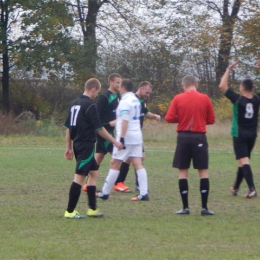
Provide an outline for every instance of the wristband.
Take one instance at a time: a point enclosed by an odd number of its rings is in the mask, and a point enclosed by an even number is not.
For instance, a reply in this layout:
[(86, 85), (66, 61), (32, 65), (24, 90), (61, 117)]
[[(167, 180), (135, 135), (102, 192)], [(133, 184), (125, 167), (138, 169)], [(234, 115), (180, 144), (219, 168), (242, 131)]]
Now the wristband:
[(124, 137), (120, 137), (120, 141), (123, 145), (123, 149), (126, 149), (125, 145), (124, 141), (125, 143)]

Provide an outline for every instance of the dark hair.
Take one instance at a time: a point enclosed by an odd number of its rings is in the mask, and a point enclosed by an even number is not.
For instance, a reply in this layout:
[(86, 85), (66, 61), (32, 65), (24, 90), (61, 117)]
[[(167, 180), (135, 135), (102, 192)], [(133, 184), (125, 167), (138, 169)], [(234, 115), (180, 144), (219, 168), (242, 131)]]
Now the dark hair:
[(133, 83), (130, 79), (123, 79), (121, 85), (122, 86), (126, 89), (127, 92), (132, 92), (134, 88)]
[(109, 75), (108, 80), (108, 82), (113, 81), (114, 81), (115, 78), (122, 78), (120, 74), (116, 73), (111, 73), (113, 74)]
[(245, 91), (252, 92), (253, 90), (254, 85), (252, 80), (250, 79), (244, 79), (241, 83), (245, 90)]

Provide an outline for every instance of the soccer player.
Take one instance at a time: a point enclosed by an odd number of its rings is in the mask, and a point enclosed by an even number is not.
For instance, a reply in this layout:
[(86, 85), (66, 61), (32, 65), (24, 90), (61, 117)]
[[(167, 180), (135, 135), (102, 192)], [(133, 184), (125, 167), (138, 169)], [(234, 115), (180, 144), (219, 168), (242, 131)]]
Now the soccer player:
[(177, 143), (173, 163), (173, 167), (180, 169), (179, 170), (179, 188), (184, 208), (176, 212), (176, 214), (185, 215), (190, 213), (188, 201), (188, 171), (190, 167), (191, 160), (193, 160), (193, 165), (194, 169), (197, 169), (200, 177), (200, 189), (202, 206), (201, 215), (214, 215), (214, 212), (208, 210), (207, 204), (210, 185), (209, 185), (208, 162), (208, 145), (206, 135), (206, 125), (215, 123), (215, 116), (212, 104), (208, 96), (197, 91), (198, 85), (195, 77), (191, 76), (185, 76), (182, 80), (182, 84), (184, 92), (175, 96), (172, 101), (165, 117), (165, 120), (170, 123), (178, 123), (177, 132), (178, 132), (177, 139)]
[[(161, 119), (160, 115), (155, 114), (149, 111), (147, 107), (147, 103), (146, 101), (147, 99), (150, 95), (152, 91), (152, 85), (149, 81), (144, 81), (139, 84), (137, 92), (135, 93), (136, 97), (140, 100), (141, 106), (140, 122), (141, 128), (142, 130), (144, 119), (144, 117), (151, 119), (161, 120), (159, 119)], [(130, 191), (129, 187), (124, 184), (126, 178), (129, 170), (130, 163), (130, 159), (129, 159), (121, 163), (120, 172), (118, 178), (114, 186), (114, 190), (117, 191), (124, 192), (128, 192)], [(136, 175), (136, 190), (139, 190), (139, 186), (138, 182), (137, 173)], [(143, 149), (143, 155), (142, 160), (144, 161), (145, 157), (145, 153)]]
[(98, 197), (104, 200), (108, 199), (111, 190), (115, 182), (118, 177), (121, 162), (129, 158), (130, 158), (131, 162), (136, 170), (139, 183), (140, 193), (130, 200), (135, 201), (145, 201), (149, 200), (148, 194), (148, 190), (147, 173), (142, 163), (143, 141), (139, 117), (140, 118), (141, 105), (140, 102), (133, 92), (133, 85), (132, 81), (128, 79), (124, 79), (119, 90), (121, 97), (117, 110), (116, 115), (116, 136), (117, 140), (124, 144), (124, 149), (118, 151), (118, 148), (114, 147), (110, 164), (110, 169), (103, 186), (102, 191), (98, 193)]
[[(116, 115), (116, 109), (120, 100), (118, 92), (122, 79), (120, 75), (116, 73), (113, 73), (108, 77), (109, 87), (107, 91), (99, 95), (97, 101), (97, 107), (100, 118), (102, 125), (108, 132), (112, 136), (114, 136), (114, 132)], [(112, 153), (113, 148), (113, 144), (108, 141), (101, 136), (98, 135), (97, 138), (95, 158), (98, 165), (99, 166), (107, 153)], [(87, 191), (87, 183), (83, 187), (83, 191)]]
[[(65, 218), (76, 219), (84, 218), (75, 210), (81, 191), (82, 185), (87, 175), (89, 176), (88, 183), (87, 192), (89, 205), (89, 209), (87, 211), (87, 216), (92, 217), (100, 217), (104, 214), (98, 210), (96, 206), (96, 181), (98, 173), (98, 166), (94, 157), (94, 147), (96, 140), (96, 133), (97, 133), (107, 140), (115, 145), (119, 149), (123, 148), (122, 144), (114, 139), (102, 126), (99, 117), (96, 105), (92, 100), (96, 97), (101, 88), (100, 82), (97, 79), (93, 78), (86, 81), (83, 94), (72, 103), (65, 123), (66, 131), (66, 145), (65, 158), (69, 160), (73, 160), (73, 152), (74, 151), (76, 162), (76, 168), (74, 178), (70, 188), (68, 205), (64, 215)], [(72, 150), (72, 140), (73, 142), (73, 151)]]
[(240, 185), (244, 177), (246, 181), (248, 186), (248, 191), (245, 195), (245, 198), (253, 198), (257, 196), (253, 179), (253, 175), (252, 170), (250, 166), (250, 156), (254, 146), (257, 136), (258, 114), (260, 102), (260, 93), (253, 95), (253, 81), (250, 79), (244, 79), (241, 83), (239, 87), (239, 94), (233, 91), (228, 85), (229, 76), (232, 70), (236, 67), (239, 62), (235, 62), (228, 66), (221, 80), (219, 87), (221, 92), (232, 102), (233, 106), (233, 113), (231, 131), (231, 135), (233, 138), (233, 146), (236, 159), (238, 162), (238, 167), (235, 181), (233, 187), (230, 188), (230, 193), (235, 196), (237, 196)]

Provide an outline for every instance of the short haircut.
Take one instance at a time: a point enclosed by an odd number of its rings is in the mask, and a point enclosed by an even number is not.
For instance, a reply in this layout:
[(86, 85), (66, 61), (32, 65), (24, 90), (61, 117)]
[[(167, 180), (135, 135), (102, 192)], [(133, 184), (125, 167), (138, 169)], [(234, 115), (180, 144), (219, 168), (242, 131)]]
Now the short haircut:
[(152, 88), (152, 84), (148, 81), (144, 81), (140, 83), (138, 87), (139, 88), (144, 87), (142, 86), (147, 86), (147, 85), (151, 87), (149, 88)]
[(182, 82), (182, 84), (189, 86), (193, 86), (196, 85), (197, 87), (197, 81), (195, 77), (193, 76), (188, 75), (188, 76), (183, 77)]
[(129, 79), (123, 79), (121, 85), (122, 86), (125, 88), (127, 92), (132, 92), (134, 88), (133, 82)]
[(110, 74), (108, 78), (108, 82), (113, 81), (114, 81), (115, 78), (122, 78), (120, 74), (116, 73), (111, 73), (113, 74)]
[(252, 92), (254, 87), (253, 81), (250, 79), (244, 79), (241, 83), (245, 90), (249, 92)]
[(101, 83), (96, 78), (92, 78), (90, 79), (85, 82), (85, 87), (84, 85), (85, 90), (90, 90), (94, 88), (97, 88), (95, 89), (100, 90), (101, 88)]

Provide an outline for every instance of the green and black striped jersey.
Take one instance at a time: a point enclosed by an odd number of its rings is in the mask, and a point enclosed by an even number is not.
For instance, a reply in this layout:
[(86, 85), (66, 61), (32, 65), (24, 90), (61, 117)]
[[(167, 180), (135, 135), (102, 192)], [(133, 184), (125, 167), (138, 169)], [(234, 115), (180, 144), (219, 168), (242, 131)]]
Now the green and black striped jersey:
[(239, 94), (235, 92), (230, 88), (226, 91), (225, 95), (233, 104), (232, 126), (231, 127), (231, 136), (235, 137), (248, 138), (255, 137), (257, 136), (258, 114), (260, 102), (260, 93), (258, 93), (251, 98), (248, 98)]

